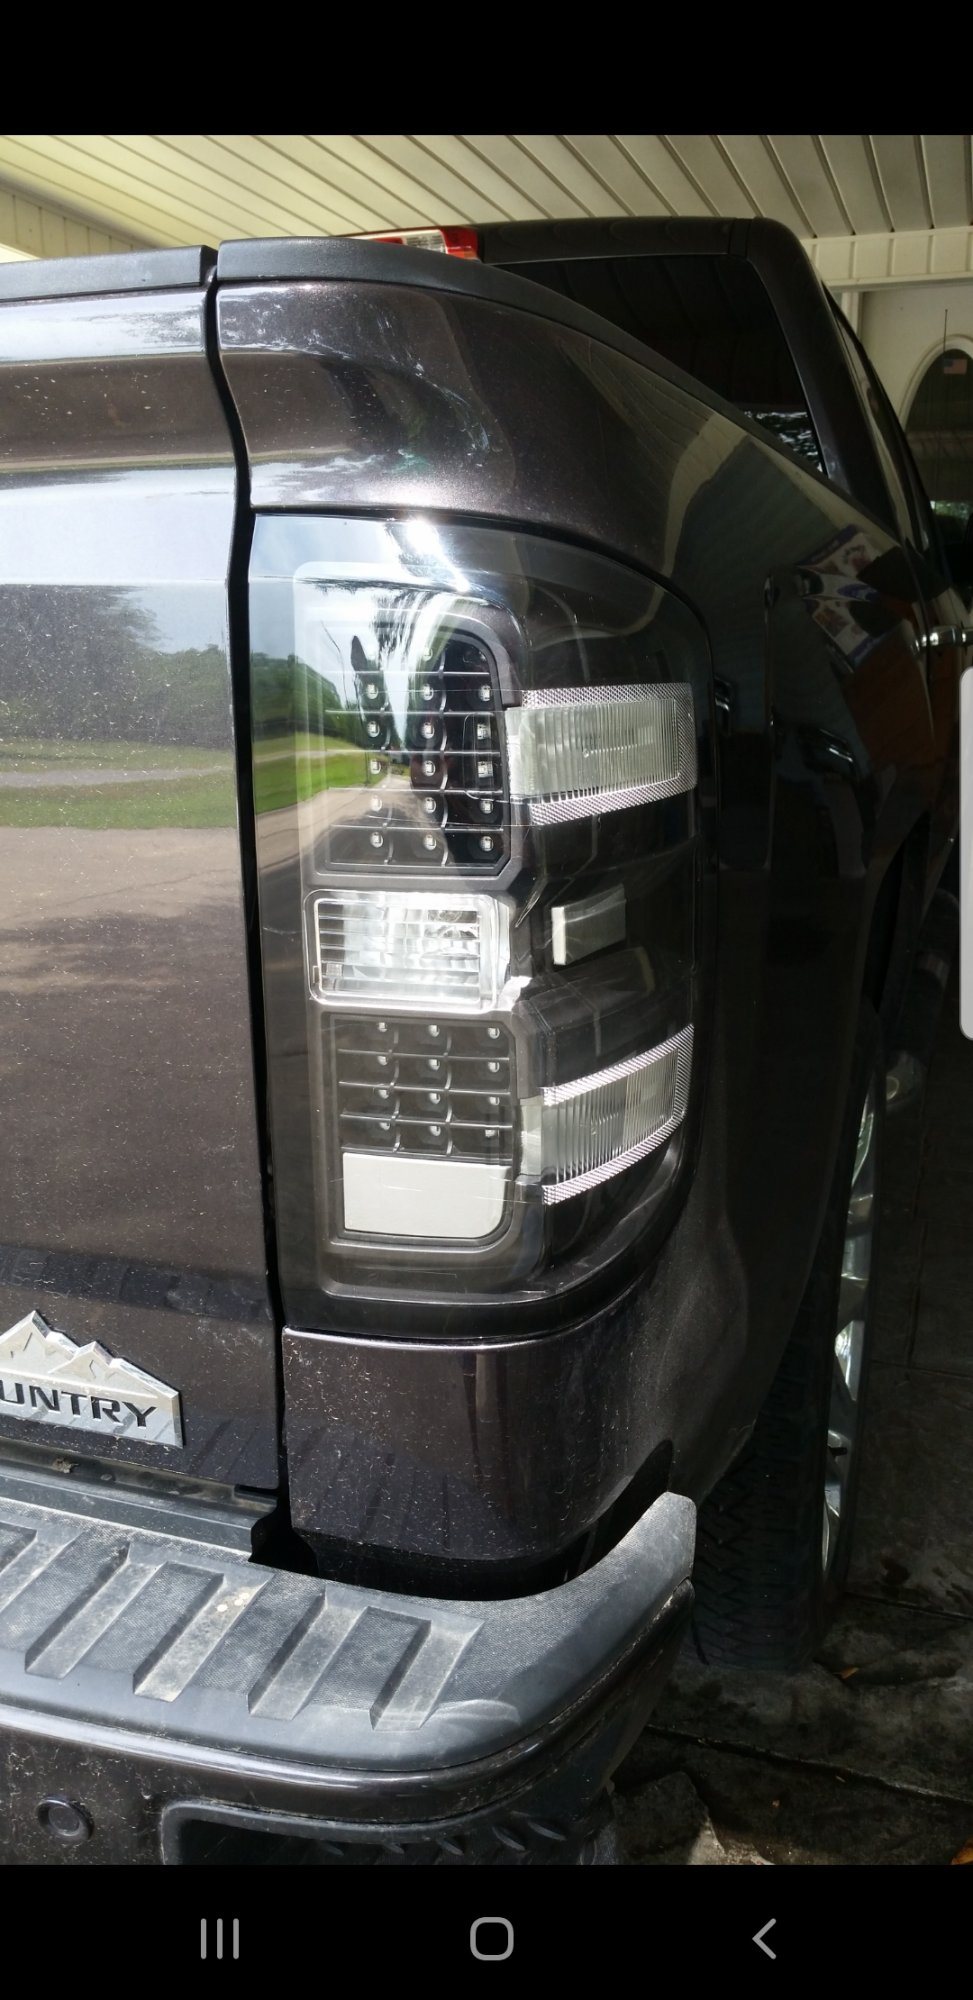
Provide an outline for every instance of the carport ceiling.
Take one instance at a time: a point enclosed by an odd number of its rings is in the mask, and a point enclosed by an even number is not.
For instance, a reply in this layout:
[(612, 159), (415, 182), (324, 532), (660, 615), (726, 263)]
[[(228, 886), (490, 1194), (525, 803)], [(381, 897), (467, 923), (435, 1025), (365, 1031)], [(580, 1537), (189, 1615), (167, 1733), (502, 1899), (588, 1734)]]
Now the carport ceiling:
[(30, 135), (0, 135), (0, 238), (31, 255), (83, 247), (71, 230), (79, 224), (91, 231), (89, 246), (222, 240), (242, 236), (355, 232), (444, 223), (549, 217), (697, 214), (775, 216), (806, 240), (829, 283), (968, 273), (973, 202), (970, 135)]

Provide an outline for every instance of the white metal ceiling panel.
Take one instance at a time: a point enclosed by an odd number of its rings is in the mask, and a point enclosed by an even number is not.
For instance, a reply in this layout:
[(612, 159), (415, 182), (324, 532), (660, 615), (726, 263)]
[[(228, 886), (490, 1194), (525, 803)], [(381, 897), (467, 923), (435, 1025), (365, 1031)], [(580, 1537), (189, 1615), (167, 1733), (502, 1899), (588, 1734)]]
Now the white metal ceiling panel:
[[(436, 135), (424, 138), (423, 143), (475, 191), (479, 190), (484, 200), (492, 204), (498, 216), (506, 220), (532, 220), (540, 216), (542, 211), (514, 180), (504, 174), (490, 152), (480, 153), (473, 142), (459, 135)], [(496, 141), (489, 135), (482, 143), (489, 149), (495, 148)]]
[(359, 176), (370, 198), (376, 198), (384, 217), (379, 227), (395, 229), (399, 225), (399, 209), (404, 203), (416, 219), (416, 226), (426, 225), (437, 219), (450, 222), (462, 222), (469, 219), (464, 206), (462, 214), (450, 203), (450, 213), (437, 216), (441, 205), (427, 185), (376, 150), (371, 141), (356, 135), (329, 135), (311, 135), (328, 163), (337, 161), (345, 164)]
[(926, 177), (931, 202), (933, 225), (938, 228), (969, 224), (973, 210), (971, 195), (971, 140), (969, 135), (925, 135), (921, 140)]
[(794, 200), (767, 139), (762, 135), (719, 135), (719, 142), (758, 214), (781, 222), (803, 237), (807, 232), (807, 220)]
[(618, 135), (618, 142), (635, 164), (646, 182), (673, 215), (688, 216), (713, 213), (711, 207), (699, 188), (678, 162), (660, 137), (648, 135)]
[(825, 135), (819, 140), (834, 181), (841, 191), (842, 205), (848, 214), (850, 230), (858, 234), (883, 233), (893, 226), (884, 199), (873, 150), (869, 138), (861, 135)]
[(360, 135), (0, 134), (0, 183), (7, 223), (28, 255), (62, 244), (219, 242), (232, 236), (334, 233), (523, 219), (655, 215), (767, 215), (785, 222), (810, 244), (822, 270), (835, 261), (826, 245), (859, 245), (838, 258), (851, 273), (915, 265), (914, 250), (894, 241), (931, 231), (943, 245), (923, 261), (930, 274), (957, 262), (944, 231), (967, 232), (973, 224), (970, 135)]
[(584, 209), (542, 169), (513, 135), (463, 135), (465, 143), (490, 165), (516, 185), (534, 205), (538, 216), (544, 218), (570, 218), (582, 216)]
[(737, 178), (716, 139), (708, 135), (668, 135), (663, 141), (703, 196), (712, 214), (741, 217), (756, 212), (754, 204)]
[(932, 225), (931, 208), (920, 141), (916, 135), (870, 135), (885, 199), (896, 231), (925, 229)]
[(450, 220), (468, 223), (500, 219), (500, 212), (484, 192), (456, 173), (437, 156), (430, 145), (408, 135), (368, 135), (367, 144), (380, 162), (397, 172), (401, 171), (418, 187), (424, 189), (428, 217), (450, 210)]
[(673, 212), (655, 191), (635, 163), (613, 135), (565, 135), (565, 143), (628, 214), (636, 216), (668, 215)]
[(584, 213), (592, 217), (616, 217), (626, 213), (625, 206), (596, 176), (560, 135), (516, 135), (522, 148), (549, 176), (556, 186), (571, 197)]
[[(274, 162), (275, 171), (298, 190), (313, 197), (316, 186), (318, 203), (340, 215), (351, 218), (342, 225), (345, 230), (375, 230), (390, 227), (388, 191), (372, 180), (366, 180), (358, 169), (333, 151), (328, 151), (315, 135), (265, 135), (257, 139), (245, 135), (240, 143), (256, 148), (263, 147)], [(427, 220), (424, 207), (410, 203), (403, 195), (395, 205), (399, 227), (420, 226)]]
[(850, 226), (848, 216), (834, 190), (822, 153), (814, 135), (769, 135), (769, 141), (798, 209), (807, 219), (802, 235), (834, 235), (846, 233)]
[[(293, 168), (276, 160), (262, 139), (257, 146), (238, 135), (160, 135), (156, 137), (140, 135), (125, 142), (150, 164), (161, 186), (168, 184), (168, 175), (174, 171), (181, 185), (204, 190), (215, 212), (233, 211), (242, 217), (247, 214), (257, 217), (263, 232), (298, 234), (320, 228), (323, 213), (334, 217), (334, 226), (346, 229), (369, 226), (359, 220), (361, 212), (352, 201), (330, 198), (321, 182), (299, 186)], [(240, 234), (252, 233), (244, 224)]]

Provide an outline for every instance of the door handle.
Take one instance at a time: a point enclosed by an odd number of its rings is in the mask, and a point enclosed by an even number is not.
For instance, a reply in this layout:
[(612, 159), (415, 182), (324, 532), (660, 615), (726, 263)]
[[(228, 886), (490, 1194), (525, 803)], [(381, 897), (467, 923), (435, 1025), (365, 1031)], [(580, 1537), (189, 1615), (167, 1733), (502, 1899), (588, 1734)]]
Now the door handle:
[(945, 625), (932, 628), (927, 632), (919, 635), (918, 643), (921, 649), (937, 649), (944, 647), (965, 645), (969, 642), (972, 635), (961, 626)]

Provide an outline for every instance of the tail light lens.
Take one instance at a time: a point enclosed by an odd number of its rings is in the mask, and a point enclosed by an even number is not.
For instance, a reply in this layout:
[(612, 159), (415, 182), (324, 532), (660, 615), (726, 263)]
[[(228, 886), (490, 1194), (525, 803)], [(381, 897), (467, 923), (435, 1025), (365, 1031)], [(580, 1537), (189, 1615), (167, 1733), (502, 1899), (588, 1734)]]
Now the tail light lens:
[(377, 232), (361, 232), (358, 239), (400, 245), (474, 259), (479, 257), (479, 236), (476, 230), (465, 227), (448, 226), (415, 229), (389, 233)]
[(696, 1006), (697, 730), (709, 704), (705, 641), (693, 615), (659, 586), (600, 556), (514, 533), (413, 520), (276, 519), (257, 523), (251, 591), (255, 772), (274, 1148), (285, 1274), (306, 1292), (487, 1296), (561, 1287), (628, 1235), (670, 1181), (691, 1094)]

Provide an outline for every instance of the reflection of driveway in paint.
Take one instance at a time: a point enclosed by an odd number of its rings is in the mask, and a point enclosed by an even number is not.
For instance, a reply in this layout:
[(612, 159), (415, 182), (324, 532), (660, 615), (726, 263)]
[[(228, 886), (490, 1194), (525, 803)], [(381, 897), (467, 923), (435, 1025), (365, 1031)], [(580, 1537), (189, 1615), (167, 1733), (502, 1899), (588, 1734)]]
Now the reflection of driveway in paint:
[(235, 828), (106, 830), (0, 827), (0, 1002), (5, 1022), (2, 1053), (4, 1140), (0, 1153), (0, 1241), (162, 1265), (178, 1270), (251, 1272), (264, 1263), (238, 838)]
[[(182, 1392), (188, 1439), (180, 1471), (232, 1485), (272, 1486), (276, 1482), (273, 1334), (265, 1297), (265, 1245), (253, 1080), (239, 842), (235, 827), (84, 828), (0, 826), (0, 1077), (4, 1123), (0, 1155), (0, 1331), (38, 1308), (51, 1325), (82, 1345), (92, 1341)], [(158, 1447), (126, 1435), (122, 1455), (146, 1464)], [(87, 804), (91, 792), (63, 795)]]
[(219, 764), (142, 769), (92, 768), (71, 769), (59, 766), (37, 772), (0, 771), (0, 788), (30, 789), (37, 788), (50, 789), (71, 786), (98, 786), (153, 782), (178, 781), (215, 775), (229, 775), (226, 762)]

